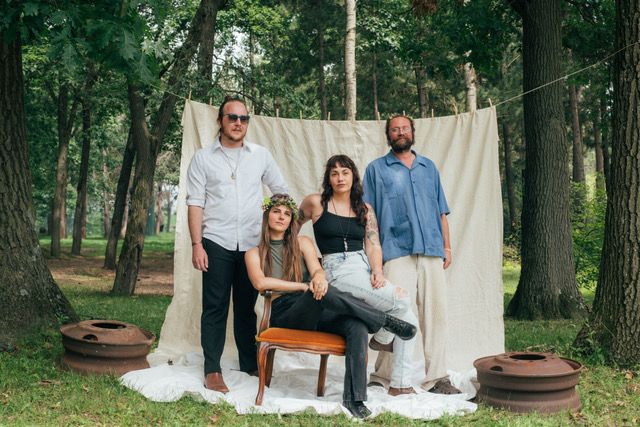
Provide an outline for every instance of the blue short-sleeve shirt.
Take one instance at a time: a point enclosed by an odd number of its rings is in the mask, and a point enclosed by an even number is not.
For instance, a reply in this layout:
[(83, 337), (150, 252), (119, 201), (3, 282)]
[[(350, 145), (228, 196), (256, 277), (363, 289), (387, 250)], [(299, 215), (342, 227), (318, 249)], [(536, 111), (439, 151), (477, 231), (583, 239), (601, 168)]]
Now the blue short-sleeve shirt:
[(449, 214), (449, 209), (436, 166), (431, 160), (414, 152), (416, 157), (410, 169), (400, 162), (391, 151), (387, 155), (373, 161), (367, 166), (364, 178), (364, 200), (372, 205), (378, 218), (384, 261), (414, 254), (419, 254), (444, 258), (444, 244), (440, 214)]

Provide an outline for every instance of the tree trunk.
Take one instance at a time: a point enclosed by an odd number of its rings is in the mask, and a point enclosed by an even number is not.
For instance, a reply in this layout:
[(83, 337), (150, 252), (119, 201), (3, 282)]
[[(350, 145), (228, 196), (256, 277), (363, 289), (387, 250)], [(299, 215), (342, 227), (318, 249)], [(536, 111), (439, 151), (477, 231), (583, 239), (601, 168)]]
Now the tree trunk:
[(20, 38), (18, 32), (12, 41), (6, 37), (6, 33), (0, 31), (0, 118), (0, 211), (0, 287), (0, 342), (7, 342), (27, 334), (35, 328), (44, 325), (54, 325), (60, 322), (77, 320), (77, 315), (52, 278), (38, 242), (32, 198), (32, 184), (29, 166), (24, 104), (24, 89)]
[(574, 85), (570, 85), (569, 89), (571, 114), (572, 118), (572, 180), (575, 185), (572, 189), (572, 207), (573, 213), (581, 216), (584, 211), (584, 206), (586, 198), (586, 183), (584, 165), (584, 160), (581, 128), (579, 114), (579, 103), (582, 91), (582, 87), (578, 89)]
[(426, 83), (426, 72), (424, 68), (420, 65), (415, 65), (414, 67), (416, 79), (416, 83), (418, 96), (420, 117), (423, 118), (428, 118), (428, 101)]
[(577, 89), (575, 85), (570, 85), (569, 88), (571, 113), (572, 115), (572, 138), (573, 143), (572, 158), (572, 178), (573, 182), (585, 184), (585, 179), (584, 160), (582, 138), (582, 134), (580, 125), (579, 110), (579, 99), (583, 88)]
[(377, 56), (374, 51), (372, 61), (372, 92), (373, 102), (374, 120), (380, 120), (380, 116), (378, 102), (377, 78)]
[(512, 150), (511, 135), (511, 129), (509, 123), (505, 120), (502, 121), (503, 138), (504, 160), (505, 184), (506, 182), (509, 214), (509, 232), (512, 233), (516, 225), (516, 209), (515, 186), (513, 172)]
[(90, 92), (90, 83), (85, 86), (85, 90), (84, 97), (82, 101), (82, 138), (81, 161), (77, 187), (77, 195), (74, 218), (73, 236), (71, 255), (80, 255), (81, 251), (82, 238), (86, 235), (87, 193), (87, 186), (90, 150), (91, 138), (91, 106), (88, 93)]
[(123, 246), (116, 269), (116, 276), (112, 290), (112, 293), (120, 295), (130, 295), (134, 293), (142, 255), (145, 237), (145, 232), (150, 198), (153, 190), (153, 178), (157, 153), (154, 155), (155, 147), (151, 140), (151, 136), (146, 132), (147, 128), (144, 113), (144, 103), (136, 87), (130, 84), (128, 89), (132, 123), (132, 138), (136, 151), (136, 162), (133, 183), (134, 191), (131, 200), (131, 210), (128, 227)]
[(346, 18), (345, 51), (345, 55), (344, 59), (345, 65), (345, 103), (346, 119), (352, 121), (356, 121), (356, 63), (355, 58), (356, 36), (356, 0), (345, 0)]
[(158, 185), (155, 204), (155, 235), (159, 235), (162, 230), (164, 223), (164, 219), (163, 215), (162, 204), (164, 197), (164, 192), (162, 188), (162, 182)]
[(171, 226), (172, 204), (172, 200), (173, 198), (171, 192), (171, 187), (173, 186), (169, 186), (168, 190), (166, 191), (167, 207), (167, 216), (166, 227), (166, 231), (169, 232), (171, 231)]
[[(508, 315), (523, 319), (572, 318), (584, 314), (583, 300), (578, 290), (575, 276), (570, 217), (570, 181), (568, 167), (568, 148), (562, 102), (562, 83), (556, 83), (524, 95), (524, 120), (526, 143), (526, 158), (522, 214), (521, 273), (517, 290), (507, 309)], [(523, 88), (525, 93), (561, 76), (561, 4), (554, 0), (541, 0), (536, 2), (516, 1), (509, 3), (521, 14), (523, 21)]]
[(147, 209), (146, 223), (145, 230), (145, 236), (154, 236), (156, 232), (155, 223), (155, 203), (154, 190), (152, 186), (152, 190), (150, 198)]
[(161, 105), (156, 113), (151, 128), (147, 125), (143, 101), (136, 86), (129, 83), (128, 90), (134, 146), (136, 147), (136, 166), (133, 185), (134, 191), (131, 197), (131, 210), (127, 231), (118, 263), (112, 293), (120, 295), (133, 295), (135, 289), (144, 243), (144, 235), (147, 210), (152, 192), (157, 158), (165, 135), (173, 115), (178, 98), (173, 93), (179, 93), (190, 63), (197, 50), (203, 23), (203, 9), (207, 3), (219, 0), (202, 0), (194, 18), (191, 23), (186, 39), (176, 54), (176, 60), (170, 73), (167, 85), (170, 89), (164, 93)]
[(115, 195), (112, 219), (105, 252), (104, 268), (114, 270), (116, 265), (116, 259), (117, 245), (123, 226), (126, 222), (127, 208), (127, 201), (133, 163), (136, 156), (132, 133), (132, 127), (130, 129), (124, 153)]
[[(603, 121), (603, 131), (602, 140), (604, 172), (605, 180), (605, 185), (608, 189), (609, 185), (610, 167), (611, 163), (610, 156), (609, 140), (610, 140), (608, 129), (608, 121)], [(604, 97), (600, 101), (600, 112), (602, 117), (606, 117), (607, 109), (606, 101)]]
[(203, 23), (198, 52), (197, 63), (198, 72), (201, 77), (202, 88), (196, 94), (204, 99), (209, 95), (210, 87), (212, 81), (213, 69), (213, 59), (217, 14), (222, 5), (223, 0), (206, 2), (203, 6)]
[(595, 167), (596, 173), (596, 190), (599, 192), (604, 193), (606, 189), (605, 183), (604, 166), (604, 160), (602, 142), (602, 113), (599, 107), (596, 110), (593, 123), (594, 137), (595, 157), (596, 163)]
[(71, 137), (73, 123), (75, 116), (76, 102), (72, 101), (72, 106), (70, 111), (68, 106), (69, 88), (67, 83), (61, 83), (57, 96), (52, 96), (53, 101), (57, 104), (57, 124), (58, 150), (56, 164), (56, 177), (52, 211), (51, 247), (50, 254), (53, 257), (59, 257), (61, 253), (60, 241), (66, 234), (66, 220), (65, 209), (69, 141)]
[[(320, 21), (318, 28), (318, 43), (319, 61), (318, 65), (319, 93), (321, 113), (321, 120), (327, 120), (328, 116), (328, 102), (326, 90), (325, 75), (325, 54), (324, 31), (324, 22)], [(323, 7), (322, 0), (318, 0), (316, 4), (319, 7)]]
[(476, 83), (477, 79), (475, 70), (473, 66), (470, 62), (464, 63), (464, 69), (466, 92), (466, 106), (467, 112), (475, 112), (477, 109), (477, 90)]
[(583, 328), (578, 337), (578, 345), (598, 347), (615, 364), (626, 367), (637, 366), (640, 361), (640, 157), (640, 46), (636, 43), (640, 38), (640, 3), (617, 0), (616, 23), (616, 49), (624, 49), (614, 58), (614, 89), (613, 130), (610, 177), (601, 268), (590, 320)]

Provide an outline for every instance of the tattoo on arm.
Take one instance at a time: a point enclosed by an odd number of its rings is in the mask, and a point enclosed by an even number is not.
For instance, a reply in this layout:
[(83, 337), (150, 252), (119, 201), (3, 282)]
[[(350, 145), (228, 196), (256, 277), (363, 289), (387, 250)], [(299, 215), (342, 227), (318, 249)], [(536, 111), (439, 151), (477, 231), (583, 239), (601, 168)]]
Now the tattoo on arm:
[(365, 228), (366, 238), (372, 246), (381, 246), (379, 238), (379, 233), (377, 219), (375, 214), (372, 209), (369, 209), (367, 215), (367, 219)]
[(302, 222), (306, 219), (304, 210), (303, 209), (299, 209), (299, 217), (298, 221)]

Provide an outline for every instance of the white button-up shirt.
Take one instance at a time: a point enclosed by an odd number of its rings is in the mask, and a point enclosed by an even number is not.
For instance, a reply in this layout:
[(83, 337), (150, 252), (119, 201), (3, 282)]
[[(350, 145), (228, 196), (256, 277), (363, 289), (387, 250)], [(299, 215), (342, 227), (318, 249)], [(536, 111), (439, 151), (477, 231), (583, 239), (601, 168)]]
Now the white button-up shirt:
[(235, 179), (232, 179), (231, 165), (235, 166), (235, 158), (232, 164), (222, 151), (221, 143), (218, 138), (212, 145), (199, 150), (193, 156), (187, 174), (187, 205), (204, 207), (203, 220), (203, 237), (213, 241), (228, 250), (236, 250), (245, 251), (257, 245), (260, 237), (262, 218), (262, 184), (266, 185), (272, 193), (288, 193), (288, 187), (270, 152), (264, 147), (245, 141), (240, 149)]

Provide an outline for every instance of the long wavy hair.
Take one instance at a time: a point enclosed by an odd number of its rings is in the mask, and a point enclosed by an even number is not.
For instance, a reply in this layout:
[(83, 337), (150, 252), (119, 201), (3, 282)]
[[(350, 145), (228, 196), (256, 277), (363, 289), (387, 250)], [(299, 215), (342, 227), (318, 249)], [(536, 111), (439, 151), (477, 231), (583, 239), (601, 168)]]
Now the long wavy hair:
[(327, 205), (333, 194), (333, 190), (330, 181), (331, 170), (336, 167), (341, 167), (350, 169), (353, 176), (352, 186), (350, 192), (350, 197), (351, 207), (355, 213), (359, 223), (362, 225), (366, 225), (366, 217), (367, 209), (363, 199), (363, 188), (358, 170), (352, 159), (342, 153), (329, 158), (326, 164), (322, 185), (323, 190), (321, 196), (323, 207)]
[(270, 242), (269, 214), (274, 207), (279, 206), (283, 206), (292, 211), (291, 220), (283, 238), (282, 266), (283, 274), (282, 280), (297, 282), (302, 282), (301, 252), (298, 240), (298, 235), (300, 226), (294, 217), (296, 212), (286, 204), (293, 199), (288, 194), (274, 194), (265, 205), (267, 207), (263, 213), (261, 236), (258, 246), (261, 268), (266, 276), (272, 277), (272, 258)]

